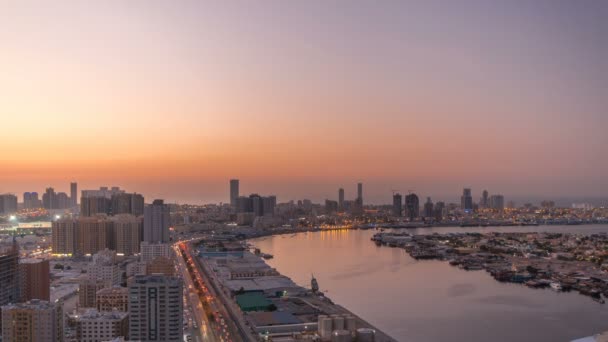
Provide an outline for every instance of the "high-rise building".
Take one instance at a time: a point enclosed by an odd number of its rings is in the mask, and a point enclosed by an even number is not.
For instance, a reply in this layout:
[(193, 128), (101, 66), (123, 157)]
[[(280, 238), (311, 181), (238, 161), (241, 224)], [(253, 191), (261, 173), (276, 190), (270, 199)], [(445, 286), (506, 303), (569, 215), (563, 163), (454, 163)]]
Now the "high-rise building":
[(18, 286), (19, 276), (19, 251), (17, 243), (13, 241), (13, 243), (0, 244), (0, 305), (4, 305), (17, 302), (19, 298), (19, 290)]
[(339, 211), (343, 211), (344, 209), (344, 202), (345, 198), (344, 193), (344, 189), (342, 188), (339, 189), (338, 198), (338, 207)]
[(503, 211), (505, 207), (504, 200), (504, 196), (500, 195), (492, 195), (489, 199), (488, 205), (491, 209), (499, 211)]
[(231, 179), (230, 182), (230, 205), (234, 208), (236, 209), (237, 205), (237, 199), (239, 196), (239, 180), (237, 179)]
[(71, 206), (71, 201), (67, 194), (63, 192), (59, 192), (61, 193), (57, 193), (55, 198), (56, 200), (56, 208), (51, 208), (54, 209), (63, 209), (70, 208)]
[(113, 223), (105, 217), (99, 217), (65, 218), (52, 222), (52, 246), (53, 254), (68, 255), (72, 255), (76, 254), (83, 255), (91, 255), (107, 248), (114, 249)]
[(117, 311), (128, 312), (128, 288), (117, 286), (113, 286), (115, 287), (110, 287), (99, 290), (96, 294), (96, 298), (97, 310), (101, 312), (105, 312), (117, 310)]
[(158, 257), (163, 257), (170, 258), (172, 254), (171, 253), (171, 248), (169, 244), (163, 243), (150, 243), (146, 241), (143, 241), (140, 246), (141, 254), (141, 260), (145, 262), (149, 262), (153, 260)]
[(110, 218), (113, 223), (114, 245), (117, 253), (128, 256), (136, 254), (140, 252), (141, 234), (144, 219), (136, 217), (132, 215), (122, 214)]
[(144, 212), (144, 232), (143, 241), (154, 243), (158, 242), (163, 243), (169, 242), (170, 238), (170, 211), (169, 206), (164, 204), (163, 200), (156, 199), (152, 204), (145, 207)]
[(0, 196), (0, 214), (4, 215), (16, 213), (18, 209), (17, 195), (16, 197), (14, 194), (3, 194), (1, 195)]
[(257, 194), (252, 194), (248, 197), (241, 196), (237, 198), (236, 203), (236, 213), (254, 213), (254, 217), (269, 216), (273, 216), (275, 211), (276, 203), (276, 196), (270, 196), (264, 197)]
[(98, 215), (102, 214), (107, 215), (111, 214), (111, 199), (103, 196), (81, 196), (80, 211), (80, 215), (83, 217), (89, 217)]
[(394, 193), (396, 194), (393, 194), (393, 200), (392, 215), (396, 217), (401, 217), (402, 215), (402, 195), (398, 193)]
[(488, 206), (488, 192), (489, 191), (485, 190), (482, 192), (482, 196), (480, 200), (479, 206), (482, 208), (487, 208)]
[(43, 204), (43, 208), (52, 210), (55, 209), (66, 209), (70, 207), (70, 200), (67, 194), (63, 192), (57, 193), (55, 191), (52, 187), (48, 187), (45, 192), (42, 199)]
[(116, 194), (126, 192), (118, 187), (107, 188), (109, 187), (100, 187), (100, 189), (96, 190), (82, 190), (81, 195), (81, 197), (105, 197), (109, 199), (114, 195)]
[(52, 222), (52, 253), (58, 255), (72, 255), (76, 254), (76, 242), (77, 220), (65, 218)]
[(445, 207), (445, 203), (440, 201), (441, 202), (437, 202), (434, 207), (434, 219), (439, 222), (443, 220)]
[(82, 314), (76, 315), (73, 321), (76, 329), (76, 337), (79, 342), (88, 342), (113, 341), (115, 338), (128, 336), (128, 313), (118, 311), (100, 312), (95, 309), (88, 309)]
[(50, 300), (50, 273), (49, 260), (29, 258), (30, 259), (19, 259), (19, 286), (20, 302), (25, 302), (33, 299), (46, 300), (46, 301)]
[(130, 214), (136, 216), (142, 216), (144, 213), (144, 198), (141, 194), (133, 193), (126, 193), (117, 193), (112, 195), (111, 200), (110, 211), (112, 215), (125, 214)]
[(6, 305), (1, 307), (2, 317), (2, 341), (45, 342), (64, 342), (63, 321), (63, 304), (61, 301), (53, 303), (46, 301), (36, 299), (23, 303)]
[(146, 274), (150, 275), (157, 274), (161, 274), (167, 276), (175, 276), (175, 265), (172, 259), (164, 256), (160, 256), (155, 258), (147, 264), (146, 269)]
[(473, 202), (471, 190), (470, 188), (464, 188), (463, 193), (461, 197), (461, 209), (465, 211), (472, 211), (473, 209)]
[(77, 201), (78, 193), (77, 189), (78, 187), (76, 182), (72, 182), (71, 184), (70, 182), (70, 200), (72, 208), (77, 206)]
[(129, 336), (131, 340), (144, 341), (156, 341), (177, 342), (183, 340), (183, 319), (182, 282), (179, 278), (160, 275), (149, 275), (143, 276), (139, 275), (134, 277), (134, 281), (129, 286)]
[(79, 306), (82, 308), (95, 308), (97, 305), (97, 295), (96, 297), (97, 292), (105, 288), (109, 287), (107, 282), (101, 279), (92, 279), (85, 277), (79, 280), (79, 287), (78, 291), (79, 299)]
[(50, 188), (47, 188), (42, 198), (43, 203), (43, 207), (46, 209), (55, 209), (56, 207), (56, 194), (53, 188), (49, 187)]
[(108, 249), (114, 249), (113, 233), (113, 226), (112, 221), (105, 217), (85, 217), (77, 219), (76, 230), (76, 244), (75, 251), (77, 254), (88, 255), (92, 255), (107, 248)]
[(433, 202), (432, 202), (430, 197), (427, 197), (427, 200), (425, 204), (424, 205), (424, 217), (426, 218), (430, 218), (434, 217)]
[(407, 212), (407, 216), (408, 216), (410, 221), (412, 221), (416, 219), (419, 215), (420, 210), (419, 209), (419, 199), (417, 195), (413, 193), (409, 194), (405, 197), (405, 204)]
[(39, 196), (37, 192), (24, 192), (23, 197), (24, 209), (36, 209), (41, 208), (43, 207), (42, 202), (39, 198)]
[(106, 249), (95, 254), (92, 259), (92, 262), (88, 263), (86, 269), (86, 277), (91, 280), (100, 280), (104, 281), (105, 285), (104, 287), (108, 287), (120, 285), (122, 278), (122, 272), (119, 266), (116, 262), (116, 252)]
[(357, 199), (360, 199), (361, 203), (362, 206), (363, 204), (363, 185), (362, 183), (358, 183), (357, 186)]
[(338, 210), (338, 202), (336, 201), (326, 199), (325, 204), (325, 212), (328, 214), (335, 214)]

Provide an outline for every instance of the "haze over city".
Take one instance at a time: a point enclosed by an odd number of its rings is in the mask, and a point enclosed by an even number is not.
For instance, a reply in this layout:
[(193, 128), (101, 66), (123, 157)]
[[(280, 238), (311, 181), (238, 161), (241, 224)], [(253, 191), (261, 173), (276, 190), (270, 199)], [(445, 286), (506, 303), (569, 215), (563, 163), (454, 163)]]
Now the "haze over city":
[(267, 2), (252, 4), (189, 1), (179, 2), (55, 2), (12, 1), (0, 3), (0, 112), (2, 116), (0, 192), (41, 191), (50, 184), (65, 192), (68, 182), (76, 179), (85, 189), (114, 184), (155, 197), (190, 203), (226, 202), (227, 178), (241, 178), (244, 191), (276, 194), (280, 200), (333, 198), (340, 186), (353, 198), (357, 181), (364, 181), (367, 203), (389, 203), (392, 188), (456, 201), (463, 187), (472, 186), (476, 198), (484, 188), (515, 198), (602, 197), (607, 191), (608, 159), (604, 158), (607, 135), (608, 26), (606, 2), (534, 1), (383, 2), (382, 6), (372, 2)]

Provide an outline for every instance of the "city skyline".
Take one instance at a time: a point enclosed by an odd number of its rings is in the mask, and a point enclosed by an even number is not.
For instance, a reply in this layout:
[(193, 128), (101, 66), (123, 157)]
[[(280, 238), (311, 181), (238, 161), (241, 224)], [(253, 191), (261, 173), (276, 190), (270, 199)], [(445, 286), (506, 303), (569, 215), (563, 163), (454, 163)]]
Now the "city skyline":
[[(234, 206), (231, 202), (232, 195), (249, 197), (250, 194), (271, 195), (276, 197), (277, 203), (282, 203), (307, 199), (319, 204), (323, 204), (325, 200), (334, 200), (339, 204), (341, 192), (345, 201), (355, 201), (358, 196), (360, 183), (365, 189), (364, 205), (392, 205), (394, 193), (401, 193), (404, 198), (409, 194), (415, 194), (424, 198), (430, 197), (435, 201), (439, 201), (461, 205), (463, 189), (470, 189), (470, 186), (461, 187), (452, 193), (444, 194), (431, 193), (415, 190), (406, 186), (399, 189), (385, 185), (380, 191), (372, 186), (370, 192), (368, 183), (362, 182), (351, 183), (338, 187), (334, 185), (321, 196), (307, 196), (295, 193), (286, 195), (281, 186), (274, 186), (270, 185), (263, 188), (258, 188), (254, 185), (244, 183), (244, 190), (239, 192), (240, 179), (234, 179), (225, 180), (224, 188), (219, 190), (214, 199), (206, 200), (211, 197), (201, 196), (196, 196), (190, 199), (182, 200), (165, 196), (168, 193), (155, 193), (151, 195), (113, 184), (108, 184), (85, 186), (81, 188), (83, 193), (98, 192), (97, 188), (114, 188), (121, 192), (130, 191), (129, 196), (136, 195), (146, 199), (146, 204), (150, 204), (157, 199), (162, 199), (168, 204), (191, 204), (195, 205), (208, 204), (226, 204)], [(474, 204), (483, 204), (483, 195), (489, 191), (493, 196), (497, 195), (503, 198), (505, 204), (512, 203), (519, 206), (529, 203), (536, 205), (540, 205), (542, 201), (550, 200), (561, 206), (569, 207), (570, 205), (586, 203), (598, 206), (608, 206), (608, 196), (541, 196), (537, 195), (525, 196), (513, 196), (507, 193), (482, 187), (471, 189), (471, 199)], [(5, 192), (0, 187), (0, 195), (7, 194), (16, 196), (18, 203), (23, 204), (25, 194), (38, 194), (41, 206), (43, 191)], [(65, 188), (60, 185), (59, 187), (47, 186), (43, 190), (52, 189), (58, 193)], [(69, 181), (66, 192), (72, 189), (72, 185), (81, 183)], [(81, 193), (78, 192), (78, 207), (81, 207)], [(233, 188), (238, 191), (233, 194)], [(235, 181), (236, 189), (232, 186)], [(486, 201), (492, 199), (488, 197)]]
[(254, 7), (219, 3), (158, 3), (116, 2), (85, 4), (63, 1), (52, 4), (25, 2), (0, 4), (0, 37), (3, 55), (0, 63), (3, 123), (0, 187), (2, 192), (21, 192), (28, 188), (39, 189), (77, 179), (83, 186), (118, 184), (155, 197), (198, 203), (224, 201), (225, 178), (238, 176), (256, 189), (277, 193), (280, 198), (326, 198), (337, 187), (364, 181), (370, 199), (390, 196), (389, 190), (402, 185), (421, 193), (447, 196), (466, 186), (495, 189), (509, 197), (604, 196), (608, 191), (605, 179), (608, 163), (602, 156), (606, 145), (605, 84), (608, 56), (605, 42), (607, 3), (593, 0), (581, 6), (565, 1), (493, 3), (466, 0), (456, 3), (417, 2), (384, 4), (354, 3), (348, 7), (314, 1), (288, 5), (273, 1)]

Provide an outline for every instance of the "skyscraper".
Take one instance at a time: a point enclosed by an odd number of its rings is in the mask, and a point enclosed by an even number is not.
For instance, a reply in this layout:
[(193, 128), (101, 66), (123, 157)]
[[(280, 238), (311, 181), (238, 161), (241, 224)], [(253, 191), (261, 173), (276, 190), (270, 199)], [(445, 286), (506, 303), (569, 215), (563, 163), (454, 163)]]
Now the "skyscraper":
[(358, 183), (357, 186), (357, 198), (360, 199), (361, 205), (363, 205), (363, 185), (362, 183)]
[(138, 341), (158, 341), (177, 342), (183, 339), (183, 322), (182, 282), (179, 278), (160, 275), (136, 275), (134, 281), (129, 286), (129, 301), (128, 305), (129, 315), (129, 325), (130, 339)]
[(17, 212), (17, 197), (13, 194), (3, 194), (1, 195), (0, 196), (0, 214), (11, 214)]
[(53, 188), (50, 187), (46, 189), (45, 194), (43, 194), (43, 198), (42, 199), (44, 208), (47, 209), (55, 209), (56, 207), (56, 194)]
[(337, 212), (338, 208), (338, 202), (333, 200), (326, 199), (325, 202), (325, 210), (326, 214), (334, 214)]
[(505, 206), (504, 203), (504, 196), (500, 195), (492, 195), (489, 199), (488, 205), (491, 209), (499, 211), (503, 211)]
[(411, 193), (405, 197), (405, 201), (407, 213), (407, 215), (411, 221), (415, 220), (419, 215), (420, 210), (419, 209), (419, 199), (417, 195), (413, 193)]
[(230, 204), (232, 208), (236, 209), (237, 203), (237, 199), (239, 196), (239, 180), (237, 179), (231, 179), (230, 182)]
[[(19, 251), (17, 243), (13, 241), (12, 243), (6, 243), (0, 244), (0, 306), (17, 302), (19, 298), (19, 255)], [(2, 327), (0, 326), (0, 332)]]
[(427, 201), (424, 205), (424, 217), (427, 218), (432, 218), (434, 213), (433, 208), (433, 202), (432, 202), (430, 197), (427, 197)]
[(114, 245), (116, 252), (127, 256), (139, 253), (140, 252), (141, 230), (143, 224), (143, 220), (132, 215), (123, 214), (112, 217), (111, 219), (113, 223)]
[(125, 214), (130, 214), (135, 216), (139, 216), (143, 215), (144, 211), (144, 198), (141, 194), (133, 193), (126, 193), (116, 193), (111, 196), (111, 200), (110, 211), (112, 215)]
[(60, 219), (52, 223), (52, 250), (54, 254), (69, 255), (77, 254), (81, 255), (92, 254), (107, 248), (114, 249), (113, 222), (104, 217), (82, 217), (77, 219), (69, 218)]
[(24, 208), (27, 209), (34, 209), (41, 208), (42, 206), (42, 202), (39, 198), (39, 196), (37, 192), (26, 192), (23, 194), (23, 198)]
[(18, 279), (19, 277), (18, 273), (19, 251), (17, 243), (13, 242), (14, 243), (7, 243), (0, 245), (0, 305), (4, 305), (18, 301)]
[(70, 198), (72, 208), (77, 206), (77, 184), (76, 182), (72, 182), (71, 184), (70, 182)]
[(473, 209), (473, 201), (472, 197), (471, 190), (470, 188), (464, 188), (463, 190), (463, 194), (461, 197), (461, 209), (465, 211), (472, 211)]
[(442, 221), (445, 208), (445, 203), (440, 201), (441, 202), (437, 202), (434, 207), (434, 219), (437, 221)]
[(339, 189), (338, 200), (338, 207), (339, 211), (343, 211), (344, 209), (344, 189), (342, 188)]
[(143, 241), (154, 243), (158, 242), (165, 243), (169, 242), (170, 238), (170, 234), (169, 230), (170, 224), (170, 209), (168, 205), (165, 205), (163, 200), (156, 199), (152, 204), (145, 207), (144, 212), (144, 234)]
[(392, 215), (397, 217), (401, 217), (402, 215), (402, 195), (398, 193), (395, 193), (393, 196), (393, 200)]
[(487, 208), (488, 206), (488, 191), (486, 190), (484, 190), (482, 194), (482, 197), (480, 201), (480, 207), (483, 208)]

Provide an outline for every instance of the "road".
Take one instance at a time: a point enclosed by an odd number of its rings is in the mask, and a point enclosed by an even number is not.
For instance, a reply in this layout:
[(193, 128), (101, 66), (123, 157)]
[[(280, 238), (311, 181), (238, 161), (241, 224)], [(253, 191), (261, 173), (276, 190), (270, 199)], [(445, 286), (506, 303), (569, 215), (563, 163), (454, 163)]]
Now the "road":
[(191, 304), (194, 317), (199, 325), (200, 334), (203, 341), (238, 342), (243, 341), (240, 330), (229, 317), (228, 312), (221, 300), (217, 300), (216, 294), (212, 287), (208, 287), (209, 282), (207, 276), (203, 277), (198, 258), (191, 253), (191, 245), (185, 242), (181, 242), (177, 245), (180, 255), (180, 269), (187, 281), (187, 286), (190, 290), (188, 300)]
[(218, 338), (213, 330), (209, 328), (211, 325), (206, 315), (202, 304), (194, 283), (181, 252), (178, 244), (174, 244), (174, 250), (177, 255), (178, 265), (178, 269), (184, 281), (184, 294), (186, 307), (189, 311), (189, 315), (192, 320), (188, 325), (184, 332), (192, 337), (192, 342), (221, 341), (223, 339)]

